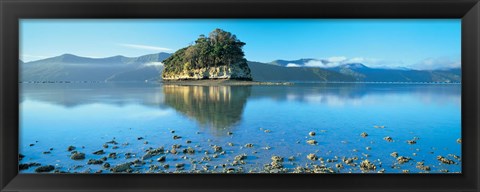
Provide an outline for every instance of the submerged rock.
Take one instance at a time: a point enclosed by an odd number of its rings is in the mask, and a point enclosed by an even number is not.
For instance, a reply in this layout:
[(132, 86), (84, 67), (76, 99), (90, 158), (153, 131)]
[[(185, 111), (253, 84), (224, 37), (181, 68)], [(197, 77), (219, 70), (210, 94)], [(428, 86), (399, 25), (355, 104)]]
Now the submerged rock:
[(338, 169), (342, 169), (343, 168), (343, 164), (339, 163), (334, 166)]
[(246, 149), (247, 148), (250, 148), (254, 146), (253, 144), (249, 143), (245, 144)]
[(316, 133), (312, 131), (310, 132), (309, 133), (310, 136), (315, 136), (316, 134)]
[(93, 152), (93, 154), (98, 155), (102, 155), (106, 153), (102, 150), (100, 150), (98, 151)]
[(80, 152), (75, 152), (77, 153), (73, 153), (70, 158), (73, 160), (81, 160), (85, 159), (85, 154)]
[(183, 150), (183, 153), (190, 154), (195, 154), (195, 150), (193, 148), (189, 147), (188, 148)]
[(148, 150), (146, 154), (141, 158), (144, 160), (149, 159), (154, 156), (156, 156), (160, 154), (164, 154), (164, 148), (162, 147), (158, 147), (160, 148)]
[(456, 163), (452, 160), (446, 158), (442, 156), (437, 156), (437, 161), (438, 159), (441, 163), (448, 164), (454, 164)]
[(317, 141), (313, 140), (307, 140), (306, 142), (311, 145), (316, 145), (317, 143)]
[(110, 158), (115, 159), (117, 158), (117, 154), (115, 153), (111, 153), (107, 156)]
[(247, 157), (247, 155), (245, 154), (242, 154), (235, 156), (234, 160), (237, 161), (245, 160)]
[(35, 171), (35, 172), (39, 173), (46, 172), (50, 172), (54, 170), (55, 168), (55, 167), (51, 165), (46, 165), (48, 166), (41, 166), (36, 168)]
[(417, 162), (417, 164), (416, 168), (421, 169), (419, 170), (430, 171), (430, 167), (429, 166), (425, 166), (424, 163), (425, 162)]
[(69, 146), (67, 149), (68, 152), (70, 152), (76, 149), (77, 148), (73, 146)]
[(120, 164), (116, 166), (109, 170), (115, 173), (122, 172), (130, 172), (134, 170), (131, 168), (132, 162), (128, 162), (126, 163)]
[(365, 137), (369, 136), (368, 135), (366, 132), (362, 132), (360, 135), (360, 136)]
[(277, 162), (283, 162), (283, 158), (279, 156), (272, 156), (271, 159), (272, 161)]
[(223, 150), (221, 146), (214, 145), (212, 148), (214, 149), (214, 152), (221, 152)]
[(367, 159), (363, 161), (360, 164), (360, 169), (365, 170), (363, 171), (368, 170), (376, 170), (376, 165), (375, 165), (372, 163)]
[(382, 138), (388, 142), (393, 142), (393, 141), (392, 137), (389, 136)]
[(157, 162), (165, 162), (166, 160), (166, 156), (159, 156), (161, 157), (157, 158)]
[(455, 141), (460, 144), (462, 143), (462, 139), (460, 138)]
[(97, 165), (98, 164), (103, 164), (103, 162), (104, 161), (100, 160), (91, 159), (86, 163), (90, 165), (93, 164)]
[(397, 159), (397, 162), (400, 164), (402, 164), (410, 161), (411, 159), (412, 158), (401, 156), (400, 155)]
[(407, 143), (411, 145), (414, 144), (416, 144), (416, 141), (414, 140), (407, 140)]
[(389, 155), (396, 158), (398, 157), (398, 152), (394, 152)]
[(114, 140), (106, 142), (108, 144), (112, 144), (117, 145), (118, 143)]
[(313, 161), (317, 160), (319, 158), (314, 154), (312, 153), (307, 155), (307, 159), (309, 159)]

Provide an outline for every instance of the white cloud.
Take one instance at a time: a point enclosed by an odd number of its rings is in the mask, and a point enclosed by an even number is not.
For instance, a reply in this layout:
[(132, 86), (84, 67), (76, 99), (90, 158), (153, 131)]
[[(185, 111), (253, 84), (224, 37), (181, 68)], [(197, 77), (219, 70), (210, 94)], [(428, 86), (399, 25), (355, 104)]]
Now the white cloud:
[(289, 63), (285, 66), (288, 67), (301, 67), (301, 65), (293, 63)]
[(328, 62), (335, 63), (339, 63), (344, 61), (348, 59), (344, 56), (333, 56), (335, 57), (330, 57), (326, 59)]
[(326, 67), (324, 63), (322, 61), (318, 60), (311, 60), (309, 61), (305, 63), (304, 62), (304, 66), (309, 67)]
[(151, 62), (144, 64), (144, 66), (161, 66), (165, 65), (161, 62)]
[(121, 46), (132, 48), (139, 49), (155, 51), (164, 51), (162, 52), (172, 51), (172, 49), (168, 48), (153, 46), (147, 45), (131, 44), (118, 44)]

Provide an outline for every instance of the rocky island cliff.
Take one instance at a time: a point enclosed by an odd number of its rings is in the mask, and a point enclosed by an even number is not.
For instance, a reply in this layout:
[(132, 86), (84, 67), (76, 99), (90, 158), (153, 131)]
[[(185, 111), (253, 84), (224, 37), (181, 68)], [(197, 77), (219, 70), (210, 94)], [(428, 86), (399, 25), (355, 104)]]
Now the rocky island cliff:
[(220, 79), (252, 80), (250, 69), (244, 56), (242, 48), (246, 43), (239, 41), (236, 36), (230, 33), (220, 29), (216, 29), (210, 33), (208, 37), (202, 35), (196, 40), (194, 44), (176, 51), (173, 55), (163, 61), (164, 67), (162, 74), (163, 81), (180, 80)]

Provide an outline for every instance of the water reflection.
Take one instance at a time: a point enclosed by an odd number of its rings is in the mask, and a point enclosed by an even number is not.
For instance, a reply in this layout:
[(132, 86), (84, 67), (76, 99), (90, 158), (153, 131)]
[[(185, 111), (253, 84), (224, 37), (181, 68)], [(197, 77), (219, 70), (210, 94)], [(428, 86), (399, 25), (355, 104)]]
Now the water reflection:
[(173, 108), (177, 111), (195, 120), (203, 127), (210, 127), (216, 129), (226, 129), (230, 128), (241, 120), (244, 108), (251, 93), (251, 86), (190, 86), (164, 85), (163, 90), (165, 100), (165, 104)]
[(461, 85), (419, 85), (407, 84), (403, 85), (373, 84), (298, 84), (290, 86), (188, 86), (136, 83), (125, 83), (123, 84), (23, 84), (21, 91), (21, 102), (27, 100), (38, 101), (55, 104), (66, 108), (70, 108), (100, 103), (115, 106), (141, 105), (160, 112), (165, 109), (172, 108), (181, 114), (194, 120), (202, 127), (212, 128), (212, 131), (219, 130), (227, 130), (233, 127), (241, 120), (247, 101), (266, 99), (279, 102), (291, 102), (311, 104), (320, 104), (328, 106), (363, 106), (368, 107), (381, 101), (396, 102), (411, 102), (404, 99), (414, 99), (427, 104), (442, 105), (452, 103), (460, 107), (461, 94), (460, 93)]

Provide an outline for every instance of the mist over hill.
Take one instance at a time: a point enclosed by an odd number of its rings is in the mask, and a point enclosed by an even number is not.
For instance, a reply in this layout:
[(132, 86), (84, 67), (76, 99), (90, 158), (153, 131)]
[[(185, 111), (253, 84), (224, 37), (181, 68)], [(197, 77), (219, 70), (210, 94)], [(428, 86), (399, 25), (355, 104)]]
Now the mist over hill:
[[(25, 63), (19, 60), (21, 75), (20, 81), (25, 82), (62, 81), (99, 81), (103, 82), (138, 81), (160, 81), (163, 68), (163, 61), (172, 55), (170, 53), (163, 53), (152, 54), (136, 57), (115, 56), (104, 58), (93, 58), (77, 56), (72, 54), (64, 54), (59, 56)], [(339, 65), (331, 67), (320, 67), (306, 66), (305, 64), (314, 61), (320, 61), (328, 66), (328, 61), (324, 61), (313, 59), (300, 59), (291, 61), (285, 60), (277, 60), (270, 63), (265, 63), (248, 61), (248, 65), (251, 70), (251, 74), (254, 81), (299, 81), (332, 82), (435, 82), (456, 83), (461, 82), (461, 68), (437, 70), (416, 70), (404, 68), (400, 69), (371, 68), (361, 63), (351, 63)], [(295, 67), (287, 66), (289, 64), (298, 64)]]

